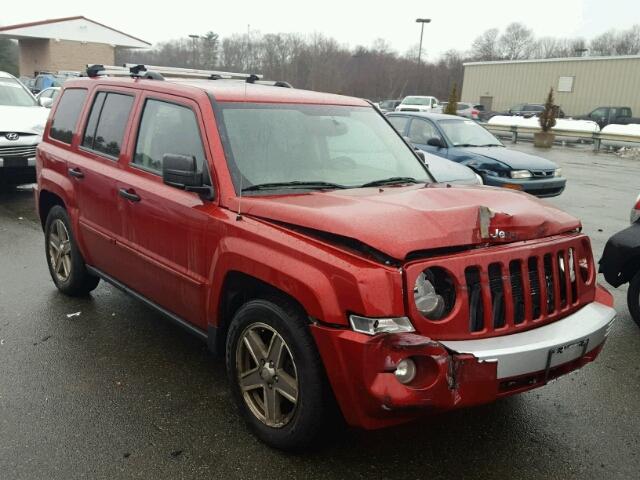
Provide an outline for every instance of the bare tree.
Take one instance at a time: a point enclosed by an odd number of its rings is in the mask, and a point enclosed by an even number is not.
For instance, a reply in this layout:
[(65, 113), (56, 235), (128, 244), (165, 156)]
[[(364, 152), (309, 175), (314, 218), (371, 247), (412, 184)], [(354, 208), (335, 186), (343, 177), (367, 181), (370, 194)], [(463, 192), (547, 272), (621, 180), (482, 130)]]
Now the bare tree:
[(475, 39), (471, 48), (471, 57), (476, 60), (485, 61), (497, 60), (501, 57), (498, 45), (498, 40), (499, 30), (495, 28), (486, 31)]
[(515, 22), (508, 25), (504, 32), (499, 39), (499, 45), (503, 57), (510, 60), (526, 59), (530, 56), (534, 42), (533, 32), (524, 25), (517, 22)]

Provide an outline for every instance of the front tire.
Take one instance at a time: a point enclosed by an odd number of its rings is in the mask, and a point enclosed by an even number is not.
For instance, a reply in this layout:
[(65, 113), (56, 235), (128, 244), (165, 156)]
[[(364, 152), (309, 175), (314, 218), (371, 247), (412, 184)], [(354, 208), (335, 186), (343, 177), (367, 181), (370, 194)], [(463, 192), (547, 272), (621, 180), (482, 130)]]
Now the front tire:
[(629, 287), (627, 293), (627, 300), (628, 308), (630, 312), (632, 318), (636, 324), (640, 327), (640, 271), (638, 271), (633, 277), (629, 283)]
[(331, 402), (331, 398), (322, 363), (303, 312), (285, 300), (270, 301), (259, 299), (247, 302), (235, 315), (229, 329), (226, 347), (226, 364), (233, 394), (238, 406), (249, 426), (260, 440), (275, 448), (286, 450), (299, 450), (305, 448), (318, 436), (326, 422)]
[(63, 207), (56, 205), (48, 213), (45, 225), (45, 247), (47, 262), (51, 276), (57, 288), (63, 293), (70, 296), (79, 296), (86, 295), (97, 287), (99, 279), (88, 272), (83, 258), (77, 246), (72, 230), (68, 214)]

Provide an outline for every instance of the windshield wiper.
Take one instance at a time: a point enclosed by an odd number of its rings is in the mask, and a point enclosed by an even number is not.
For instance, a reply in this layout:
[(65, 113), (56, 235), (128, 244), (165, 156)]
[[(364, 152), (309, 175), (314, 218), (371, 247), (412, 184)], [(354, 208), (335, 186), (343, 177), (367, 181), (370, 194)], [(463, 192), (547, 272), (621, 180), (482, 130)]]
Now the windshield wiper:
[(360, 186), (361, 188), (378, 186), (395, 184), (408, 183), (423, 183), (412, 177), (389, 177), (391, 178), (382, 179), (369, 182), (365, 183)]
[(275, 182), (256, 184), (242, 189), (243, 192), (252, 191), (268, 190), (287, 189), (294, 189), (298, 188), (303, 189), (342, 189), (347, 188), (347, 186), (323, 181), (289, 181), (287, 182)]

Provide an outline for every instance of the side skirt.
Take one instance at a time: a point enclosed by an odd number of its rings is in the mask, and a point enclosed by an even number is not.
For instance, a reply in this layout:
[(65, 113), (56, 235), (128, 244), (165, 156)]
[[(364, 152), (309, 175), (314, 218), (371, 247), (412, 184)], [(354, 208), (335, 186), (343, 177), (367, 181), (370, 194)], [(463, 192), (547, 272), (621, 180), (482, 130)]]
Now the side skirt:
[(114, 278), (95, 268), (88, 265), (86, 267), (88, 272), (100, 278), (152, 308), (167, 318), (171, 321), (202, 340), (208, 341), (208, 334), (204, 331), (179, 317), (152, 301), (128, 287)]

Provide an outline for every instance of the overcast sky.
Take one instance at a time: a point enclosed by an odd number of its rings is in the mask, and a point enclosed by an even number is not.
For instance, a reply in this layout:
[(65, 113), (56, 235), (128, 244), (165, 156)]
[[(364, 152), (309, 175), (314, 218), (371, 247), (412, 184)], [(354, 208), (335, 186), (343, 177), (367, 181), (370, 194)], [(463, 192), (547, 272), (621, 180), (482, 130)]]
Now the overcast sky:
[(419, 42), (419, 25), (414, 22), (417, 17), (432, 18), (432, 23), (425, 26), (424, 49), (427, 58), (433, 59), (448, 49), (467, 50), (478, 33), (493, 27), (502, 28), (512, 21), (523, 22), (534, 30), (536, 36), (583, 36), (588, 39), (612, 28), (628, 28), (634, 23), (640, 23), (640, 0), (478, 0), (439, 1), (417, 0), (366, 1), (358, 0), (321, 0), (314, 2), (299, 0), (224, 0), (199, 2), (191, 0), (143, 2), (115, 0), (88, 2), (84, 0), (66, 0), (59, 2), (48, 0), (33, 0), (23, 3), (11, 3), (12, 7), (0, 9), (0, 24), (5, 25), (69, 16), (82, 15), (153, 43), (212, 30), (223, 37), (235, 33), (244, 33), (248, 28), (265, 33), (293, 32), (302, 33), (320, 32), (350, 46), (370, 45), (375, 38), (384, 38), (394, 50), (403, 53)]

